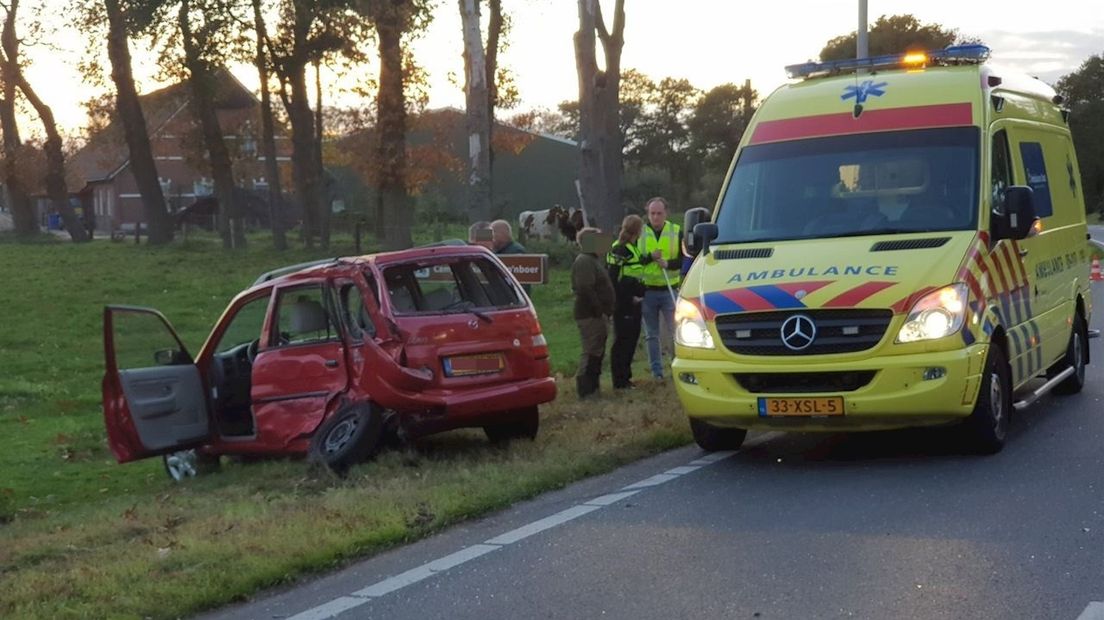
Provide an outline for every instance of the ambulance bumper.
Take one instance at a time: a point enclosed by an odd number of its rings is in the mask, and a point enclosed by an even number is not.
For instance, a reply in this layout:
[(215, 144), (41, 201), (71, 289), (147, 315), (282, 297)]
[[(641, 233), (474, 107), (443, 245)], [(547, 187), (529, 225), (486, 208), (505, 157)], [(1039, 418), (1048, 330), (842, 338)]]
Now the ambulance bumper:
[[(719, 427), (805, 431), (826, 431), (879, 430), (944, 424), (960, 420), (972, 412), (984, 367), (987, 345), (977, 344), (966, 348), (943, 352), (878, 357), (844, 362), (810, 358), (795, 358), (792, 364), (766, 366), (752, 361), (708, 360), (676, 358), (672, 367), (677, 392), (687, 415)], [(777, 415), (768, 413), (770, 400), (774, 398), (807, 400), (841, 398), (843, 406), (843, 415)]]

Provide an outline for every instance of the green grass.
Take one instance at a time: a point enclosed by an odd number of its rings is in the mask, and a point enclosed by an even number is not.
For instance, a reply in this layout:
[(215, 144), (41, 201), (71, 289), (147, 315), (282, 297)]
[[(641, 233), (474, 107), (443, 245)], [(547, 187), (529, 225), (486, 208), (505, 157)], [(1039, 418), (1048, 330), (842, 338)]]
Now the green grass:
[[(554, 270), (551, 285), (534, 287), (533, 295), (561, 382), (559, 399), (543, 409), (539, 440), (494, 448), (475, 430), (442, 434), (405, 449), (389, 451), (340, 480), (298, 462), (225, 463), (222, 472), (179, 485), (168, 482), (157, 459), (121, 466), (113, 462), (105, 442), (99, 392), (102, 373), (102, 307), (109, 302), (151, 306), (163, 310), (190, 349), (196, 351), (229, 299), (266, 269), (322, 256), (301, 250), (276, 255), (260, 237), (246, 251), (224, 252), (212, 238), (196, 237), (161, 249), (105, 241), (79, 246), (64, 243), (0, 244), (0, 281), (7, 285), (3, 320), (0, 324), (0, 435), (6, 439), (0, 466), (0, 617), (84, 618), (89, 617), (176, 617), (243, 598), (260, 589), (415, 539), (446, 526), (653, 453), (687, 443), (689, 435), (671, 386), (649, 384), (634, 393), (578, 403), (571, 378), (579, 354), (566, 272)], [(337, 237), (330, 255), (352, 253), (351, 239)], [(571, 254), (553, 246), (553, 264), (565, 265)]]

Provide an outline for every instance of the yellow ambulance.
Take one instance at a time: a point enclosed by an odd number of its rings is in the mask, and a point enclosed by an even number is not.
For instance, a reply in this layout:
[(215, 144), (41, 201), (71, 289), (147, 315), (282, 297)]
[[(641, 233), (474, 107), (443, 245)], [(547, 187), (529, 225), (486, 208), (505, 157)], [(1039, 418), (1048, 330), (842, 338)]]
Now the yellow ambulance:
[(786, 67), (794, 81), (765, 99), (744, 134), (713, 212), (705, 218), (687, 213), (687, 246), (697, 257), (680, 291), (675, 318), (676, 351), (672, 374), (697, 443), (706, 450), (736, 449), (750, 429), (839, 432), (960, 423), (973, 448), (988, 454), (1003, 447), (1011, 414), (1048, 392), (1075, 393), (1082, 388), (1087, 364), (1091, 258), (1077, 160), (1060, 97), (1046, 83), (988, 65), (989, 48), (975, 44), (928, 52)]

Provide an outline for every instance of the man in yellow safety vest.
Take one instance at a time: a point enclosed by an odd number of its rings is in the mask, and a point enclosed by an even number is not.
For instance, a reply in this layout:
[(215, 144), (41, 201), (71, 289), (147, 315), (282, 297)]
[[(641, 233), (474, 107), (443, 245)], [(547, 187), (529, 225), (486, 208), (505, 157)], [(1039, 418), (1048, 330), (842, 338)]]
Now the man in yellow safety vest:
[[(663, 197), (654, 197), (645, 204), (648, 223), (637, 243), (643, 267), (642, 279), (645, 289), (642, 311), (646, 335), (646, 341), (652, 376), (661, 381), (664, 376), (660, 337), (661, 331), (661, 320), (666, 322), (668, 329), (667, 333), (673, 336), (674, 322), (675, 295), (681, 279), (682, 245), (682, 229), (673, 222), (668, 221), (668, 203)], [(667, 348), (673, 348), (673, 343), (667, 343)]]

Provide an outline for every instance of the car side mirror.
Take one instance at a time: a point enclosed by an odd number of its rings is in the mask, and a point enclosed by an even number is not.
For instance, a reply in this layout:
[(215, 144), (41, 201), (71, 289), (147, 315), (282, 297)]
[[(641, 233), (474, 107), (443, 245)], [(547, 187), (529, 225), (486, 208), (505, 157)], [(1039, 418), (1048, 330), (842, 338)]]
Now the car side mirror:
[(687, 211), (684, 216), (683, 230), (687, 254), (691, 257), (695, 257), (703, 252), (707, 252), (707, 241), (703, 242), (703, 239), (697, 235), (697, 228), (700, 224), (709, 222), (710, 216), (710, 212), (704, 208), (694, 208)]
[(703, 222), (694, 227), (693, 236), (700, 245), (702, 254), (708, 255), (711, 242), (712, 242), (718, 237), (719, 231), (718, 226), (711, 222)]
[(1026, 186), (1012, 186), (1005, 189), (1004, 194), (1004, 212), (1000, 214), (994, 214), (995, 221), (994, 233), (997, 238), (1020, 240), (1024, 239), (1031, 234), (1038, 219), (1035, 208), (1034, 201), (1033, 189)]
[(171, 349), (163, 349), (155, 351), (154, 356), (154, 360), (157, 365), (164, 366), (181, 365), (179, 364), (189, 363), (189, 361), (181, 350)]

